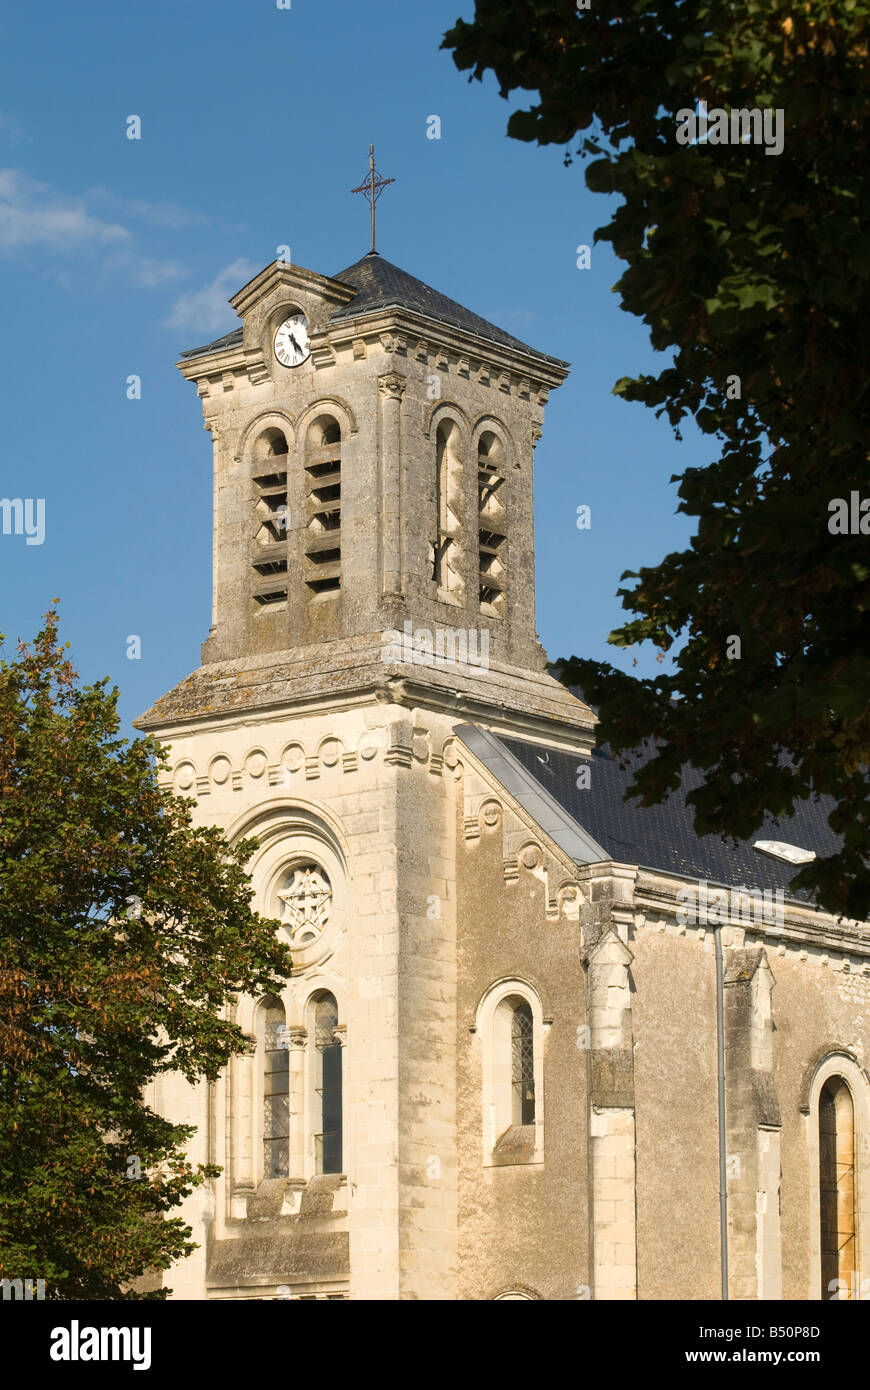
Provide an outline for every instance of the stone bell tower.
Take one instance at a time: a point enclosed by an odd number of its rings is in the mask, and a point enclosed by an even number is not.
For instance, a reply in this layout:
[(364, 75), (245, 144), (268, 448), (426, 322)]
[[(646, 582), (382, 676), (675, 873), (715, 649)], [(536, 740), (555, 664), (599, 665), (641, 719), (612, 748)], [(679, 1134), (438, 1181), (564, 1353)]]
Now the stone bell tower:
[[(181, 372), (198, 385), (206, 427), (213, 436), (215, 481), (213, 621), (203, 652), (203, 666), (309, 648), (319, 665), (344, 664), (347, 649), (375, 648), (379, 662), (388, 630), (444, 631), (449, 654), (451, 631), (503, 671), (520, 707), (530, 693), (527, 677), (543, 672), (544, 658), (535, 634), (533, 464), (548, 392), (566, 377), (567, 364), (535, 352), (372, 252), (332, 279), (276, 260), (231, 299), (244, 325), (221, 340), (182, 355)], [(276, 353), (276, 335), (291, 321), (300, 340), (285, 362)], [(545, 677), (552, 698), (561, 698)], [(570, 723), (569, 700), (561, 700)]]
[(527, 346), (372, 252), (333, 277), (276, 260), (231, 299), (242, 326), (217, 341), (183, 354), (179, 368), (197, 387), (214, 454), (213, 613), (200, 667), (137, 721), (170, 746), (173, 786), (197, 801), (197, 819), (221, 826), (230, 840), (255, 835), (261, 844), (250, 865), (258, 910), (279, 920), (293, 951), (294, 978), (279, 1000), (246, 1001), (237, 1018), (257, 1040), (257, 1055), (236, 1060), (214, 1088), (162, 1082), (154, 1103), (197, 1126), (192, 1156), (223, 1166), (210, 1194), (191, 1198), (185, 1212), (201, 1248), (167, 1277), (177, 1296), (199, 1298), (301, 1297), (454, 1298), (456, 1286), (456, 836), (464, 811), (455, 726), (463, 721), (580, 752), (592, 746), (594, 716), (546, 673), (534, 617), (533, 463), (548, 393), (565, 378), (568, 365)]

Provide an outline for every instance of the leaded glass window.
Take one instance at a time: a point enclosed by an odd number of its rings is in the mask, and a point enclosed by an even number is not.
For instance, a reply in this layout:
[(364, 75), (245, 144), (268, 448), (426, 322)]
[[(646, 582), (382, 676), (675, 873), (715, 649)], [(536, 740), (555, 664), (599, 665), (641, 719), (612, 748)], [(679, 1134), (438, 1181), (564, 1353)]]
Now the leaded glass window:
[(281, 1004), (274, 1000), (263, 1009), (264, 1103), (263, 1130), (264, 1154), (264, 1177), (269, 1178), (289, 1177), (289, 1055), (286, 1043), (285, 1013)]
[(332, 995), (326, 995), (317, 1001), (315, 1008), (315, 1088), (318, 1110), (315, 1129), (316, 1172), (325, 1174), (342, 1172), (342, 1046), (336, 1035), (338, 1020), (336, 1001)]
[(525, 1000), (514, 1005), (511, 1023), (511, 1068), (513, 1099), (512, 1123), (516, 1125), (531, 1125), (535, 1123), (533, 1018), (530, 1006)]

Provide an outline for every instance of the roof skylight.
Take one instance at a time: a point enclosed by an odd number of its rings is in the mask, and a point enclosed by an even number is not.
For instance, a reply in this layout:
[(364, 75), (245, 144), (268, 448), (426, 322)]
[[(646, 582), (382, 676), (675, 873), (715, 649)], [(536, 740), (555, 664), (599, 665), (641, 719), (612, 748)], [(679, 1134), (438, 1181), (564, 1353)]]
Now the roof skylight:
[(760, 852), (792, 864), (801, 864), (810, 862), (817, 857), (814, 851), (799, 847), (786, 842), (767, 840), (760, 840), (755, 842), (753, 847)]

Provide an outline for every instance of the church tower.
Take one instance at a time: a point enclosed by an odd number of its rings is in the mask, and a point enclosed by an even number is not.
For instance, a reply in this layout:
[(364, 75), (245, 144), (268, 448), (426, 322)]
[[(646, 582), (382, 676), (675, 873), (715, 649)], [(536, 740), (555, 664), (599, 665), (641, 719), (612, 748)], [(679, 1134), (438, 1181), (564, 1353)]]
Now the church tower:
[(214, 455), (213, 612), (200, 667), (137, 721), (171, 747), (173, 786), (197, 801), (197, 819), (220, 826), (229, 839), (257, 836), (251, 871), (257, 910), (280, 921), (293, 952), (294, 978), (280, 998), (245, 1001), (236, 1018), (258, 1045), (213, 1087), (161, 1081), (152, 1100), (166, 1114), (198, 1125), (191, 1156), (224, 1168), (206, 1197), (195, 1193), (184, 1210), (201, 1248), (168, 1276), (177, 1298), (456, 1298), (457, 1281), (457, 975), (462, 926), (456, 914), (456, 854), (465, 814), (455, 728), (460, 723), (583, 754), (592, 745), (594, 715), (547, 674), (535, 630), (533, 467), (547, 396), (567, 375), (567, 365), (518, 341), (373, 252), (331, 277), (278, 260), (233, 296), (241, 327), (214, 342), (182, 354), (180, 369), (196, 385)]

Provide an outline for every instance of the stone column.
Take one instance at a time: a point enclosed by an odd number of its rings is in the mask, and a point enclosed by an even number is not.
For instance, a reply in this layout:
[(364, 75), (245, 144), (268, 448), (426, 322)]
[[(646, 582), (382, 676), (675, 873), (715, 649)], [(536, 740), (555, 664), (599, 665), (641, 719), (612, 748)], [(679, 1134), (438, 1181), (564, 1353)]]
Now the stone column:
[(733, 1300), (780, 1299), (782, 1295), (782, 1260), (779, 1205), (781, 1117), (773, 1073), (772, 973), (763, 947), (724, 951), (726, 1111), (729, 1274), (729, 1295)]
[(381, 399), (380, 509), (382, 521), (381, 576), (383, 597), (401, 598), (401, 533), (402, 511), (401, 482), (401, 402), (407, 383), (406, 378), (393, 372), (377, 378)]
[(305, 1117), (306, 1111), (304, 1091), (305, 1078), (304, 1074), (305, 1050), (308, 1038), (307, 1029), (300, 1027), (289, 1027), (286, 1034), (288, 1051), (290, 1112), (289, 1117), (289, 1161), (288, 1176), (292, 1182), (305, 1182)]

